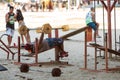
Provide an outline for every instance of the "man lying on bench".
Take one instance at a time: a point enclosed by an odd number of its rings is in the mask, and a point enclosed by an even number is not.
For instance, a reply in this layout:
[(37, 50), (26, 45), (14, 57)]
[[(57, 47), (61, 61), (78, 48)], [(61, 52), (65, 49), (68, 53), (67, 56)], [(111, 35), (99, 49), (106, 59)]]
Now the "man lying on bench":
[[(66, 57), (68, 56), (68, 52), (64, 51), (63, 44), (63, 39), (59, 38), (48, 38), (41, 40), (41, 42), (37, 42), (39, 43), (38, 46), (38, 53), (49, 50), (49, 49), (57, 47), (59, 51), (58, 53), (61, 58)], [(27, 51), (31, 53), (27, 56), (33, 56), (35, 53), (35, 42), (29, 44), (27, 44), (24, 46)], [(41, 39), (41, 38), (40, 37), (40, 39)], [(39, 41), (40, 41), (40, 40), (39, 40)]]

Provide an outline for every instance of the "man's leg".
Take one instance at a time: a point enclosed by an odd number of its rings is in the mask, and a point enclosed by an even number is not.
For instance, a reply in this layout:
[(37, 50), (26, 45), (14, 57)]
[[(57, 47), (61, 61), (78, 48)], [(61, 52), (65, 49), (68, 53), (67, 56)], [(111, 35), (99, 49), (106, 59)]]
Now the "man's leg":
[(98, 36), (98, 33), (99, 25), (100, 24), (96, 23), (96, 36)]
[(9, 34), (8, 36), (8, 48), (10, 46), (12, 41), (12, 38)]
[(68, 57), (68, 52), (64, 51), (64, 44), (62, 42), (62, 44), (58, 46), (60, 55), (61, 58), (66, 57)]
[(8, 36), (7, 40), (8, 38), (8, 46), (10, 46), (12, 41), (12, 38), (14, 34), (14, 30), (10, 28), (7, 28), (6, 32)]
[(98, 32), (99, 28), (99, 23), (96, 23), (96, 38), (101, 38), (100, 34), (99, 36), (99, 30)]

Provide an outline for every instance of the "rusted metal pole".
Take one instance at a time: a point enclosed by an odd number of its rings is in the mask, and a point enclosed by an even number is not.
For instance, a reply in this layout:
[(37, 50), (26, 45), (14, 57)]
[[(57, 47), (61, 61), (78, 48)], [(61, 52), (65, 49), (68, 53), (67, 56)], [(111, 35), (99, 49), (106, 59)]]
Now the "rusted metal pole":
[(105, 35), (105, 62), (106, 72), (108, 72), (108, 50), (107, 45), (108, 47), (107, 41), (108, 43), (108, 36), (106, 32)]
[(84, 66), (86, 70), (87, 68), (87, 31), (85, 31), (85, 42), (84, 46), (85, 44), (85, 48), (84, 51), (85, 49), (84, 61)]
[(41, 33), (41, 35), (39, 39), (38, 44), (39, 44), (38, 47), (39, 49), (41, 46), (41, 44), (44, 38), (44, 33)]
[(68, 39), (67, 38), (75, 35), (84, 31), (89, 27), (85, 26), (79, 29), (69, 33), (62, 36), (60, 38), (64, 39)]
[(4, 48), (0, 46), (0, 48), (6, 52), (7, 52), (7, 59), (9, 59), (9, 51), (8, 51)]
[(12, 52), (10, 48), (9, 50), (9, 48), (1, 39), (0, 41), (5, 47), (12, 55), (12, 59), (14, 60), (14, 56), (16, 54)]
[(55, 47), (55, 61), (58, 62), (59, 62), (59, 51), (60, 51), (58, 47), (56, 45)]
[(59, 33), (58, 29), (55, 29), (55, 38), (58, 38), (59, 37)]
[(107, 11), (107, 6), (104, 2), (104, 0), (100, 0), (103, 5)]
[[(95, 47), (95, 70), (97, 70), (97, 47)], [(96, 34), (95, 36), (96, 32), (95, 31), (94, 35), (95, 43), (96, 45)]]
[[(108, 5), (107, 9), (108, 13), (107, 12), (108, 16), (107, 14), (108, 18), (108, 42), (109, 42), (108, 46), (111, 50), (112, 46), (112, 39), (111, 30), (112, 32), (111, 27), (111, 1), (109, 0), (107, 0), (107, 5)], [(111, 59), (112, 55), (112, 54), (110, 54), (109, 56)]]
[(18, 35), (18, 62), (21, 62), (20, 57), (20, 37)]
[(58, 29), (55, 29), (55, 38), (58, 38), (59, 37), (59, 33)]
[[(112, 37), (111, 32), (112, 34), (111, 25), (111, 12), (113, 8), (118, 0), (114, 0), (113, 4), (112, 5), (111, 7), (111, 0), (107, 0), (107, 6), (104, 2), (104, 0), (100, 0), (103, 5), (107, 11), (108, 25), (108, 44), (109, 42), (108, 46), (111, 50), (112, 46)], [(109, 56), (111, 59), (112, 55), (112, 54), (110, 54)]]
[(35, 62), (37, 65), (38, 61), (38, 39), (36, 37), (35, 42)]

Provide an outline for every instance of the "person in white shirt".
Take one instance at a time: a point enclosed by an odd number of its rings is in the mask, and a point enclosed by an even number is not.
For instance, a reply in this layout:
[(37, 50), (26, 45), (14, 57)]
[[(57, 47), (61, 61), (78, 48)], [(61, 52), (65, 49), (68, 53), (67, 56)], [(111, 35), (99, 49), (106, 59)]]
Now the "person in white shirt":
[[(86, 24), (88, 27), (91, 27), (94, 30), (94, 39), (96, 35), (96, 38), (101, 38), (101, 36), (98, 34), (99, 23), (96, 22), (96, 20), (95, 20), (95, 8), (91, 7), (89, 12), (87, 13), (87, 15), (86, 15)], [(95, 39), (94, 40), (95, 40)]]

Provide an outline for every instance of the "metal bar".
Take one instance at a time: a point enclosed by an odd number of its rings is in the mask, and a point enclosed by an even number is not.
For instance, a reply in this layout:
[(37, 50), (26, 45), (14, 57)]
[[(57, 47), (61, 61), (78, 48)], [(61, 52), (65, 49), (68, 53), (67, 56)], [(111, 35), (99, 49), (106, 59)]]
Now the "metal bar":
[(57, 61), (58, 63), (59, 59), (59, 49), (56, 45), (55, 48), (55, 61)]
[(111, 7), (111, 12), (115, 6), (115, 5), (117, 2), (117, 0), (114, 0), (114, 2)]
[(12, 59), (14, 59), (14, 54), (16, 53), (14, 53), (10, 50), (8, 46), (6, 46), (6, 45), (1, 39), (0, 41), (6, 48), (12, 55)]
[[(90, 47), (96, 47), (101, 50), (105, 51), (105, 47), (101, 45), (97, 44), (91, 44), (93, 43), (89, 44), (92, 46)], [(114, 54), (120, 56), (120, 52), (117, 51), (109, 48), (107, 48), (109, 53)]]
[(106, 40), (105, 38), (105, 62), (106, 72), (108, 72), (108, 53), (107, 44), (108, 46), (107, 41), (108, 39), (107, 38), (108, 36), (106, 32), (105, 36)]
[(67, 38), (75, 35), (84, 31), (89, 27), (86, 26), (84, 27), (79, 29), (69, 33), (60, 37), (60, 38), (64, 39), (68, 39)]
[(38, 61), (38, 39), (36, 37), (35, 42), (35, 62), (37, 65)]
[(18, 62), (21, 62), (20, 53), (20, 37), (18, 37)]
[(100, 0), (103, 5), (107, 11), (107, 6), (103, 0)]
[[(37, 30), (39, 28), (29, 28), (29, 30)], [(52, 28), (52, 30), (59, 29), (64, 29), (62, 28)]]
[[(107, 14), (108, 18), (108, 38), (109, 46), (108, 44), (109, 48), (113, 49), (112, 48), (112, 37), (111, 32), (112, 34), (111, 27), (111, 1), (109, 0), (107, 2), (108, 8), (107, 6), (108, 13), (107, 11), (108, 16)], [(112, 54), (110, 54), (109, 57), (112, 58)]]
[(84, 58), (84, 66), (86, 70), (87, 68), (87, 32), (85, 30), (85, 45), (84, 43), (85, 47), (85, 50), (84, 48), (85, 53)]
[[(97, 47), (95, 47), (95, 70), (97, 70)], [(95, 35), (94, 34), (95, 40), (95, 45), (96, 43), (96, 35)], [(96, 31), (95, 33), (96, 34)]]
[(57, 28), (55, 30), (55, 38), (58, 38), (59, 36), (59, 32)]
[(8, 51), (4, 48), (0, 46), (0, 48), (6, 52), (7, 52), (8, 56), (7, 54), (7, 59), (9, 59), (9, 51)]
[(38, 44), (38, 50), (41, 46), (41, 44), (44, 38), (44, 33), (41, 33), (41, 35), (38, 42), (39, 46)]

